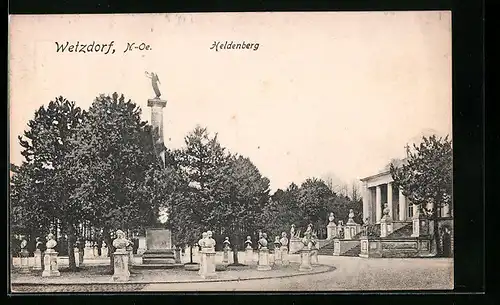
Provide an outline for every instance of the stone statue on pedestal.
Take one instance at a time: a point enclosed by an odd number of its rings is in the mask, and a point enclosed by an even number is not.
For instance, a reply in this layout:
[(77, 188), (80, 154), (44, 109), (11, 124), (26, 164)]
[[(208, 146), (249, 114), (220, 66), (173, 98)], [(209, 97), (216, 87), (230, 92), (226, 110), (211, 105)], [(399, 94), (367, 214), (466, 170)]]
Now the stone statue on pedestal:
[(295, 236), (295, 225), (293, 224), (291, 225), (290, 234), (290, 238), (294, 238)]
[(383, 219), (387, 222), (393, 221), (392, 220), (392, 219), (390, 215), (390, 210), (387, 202), (386, 204), (385, 202), (384, 206), (382, 219)]
[(60, 276), (60, 274), (58, 270), (57, 258), (57, 254), (58, 254), (54, 249), (57, 245), (57, 241), (54, 240), (54, 235), (52, 234), (48, 234), (47, 239), (46, 246), (47, 250), (45, 251), (44, 262), (44, 270), (42, 274), (42, 277)]
[(150, 72), (150, 73), (146, 71), (145, 73), (147, 77), (151, 79), (153, 89), (155, 93), (157, 99), (159, 99), (161, 95), (158, 85), (160, 82), (160, 81), (157, 74), (153, 72)]

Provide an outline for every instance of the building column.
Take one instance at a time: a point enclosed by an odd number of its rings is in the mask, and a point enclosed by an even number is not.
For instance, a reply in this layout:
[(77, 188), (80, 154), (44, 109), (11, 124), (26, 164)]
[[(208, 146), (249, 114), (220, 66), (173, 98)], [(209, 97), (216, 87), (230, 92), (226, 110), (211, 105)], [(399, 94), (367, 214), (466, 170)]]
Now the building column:
[(381, 198), (381, 188), (380, 186), (376, 186), (376, 198), (375, 203), (376, 207), (376, 218), (375, 222), (377, 223), (380, 222), (380, 221), (382, 217), (382, 213)]
[(389, 209), (389, 215), (391, 219), (394, 219), (393, 212), (393, 204), (392, 187), (392, 183), (387, 183), (387, 201)]
[(407, 210), (406, 199), (404, 195), (403, 196), (402, 191), (403, 190), (399, 189), (399, 220), (401, 221), (405, 221), (406, 219)]
[(370, 191), (366, 184), (365, 184), (364, 188), (363, 197), (363, 221), (368, 218), (369, 221), (371, 221), (370, 212)]

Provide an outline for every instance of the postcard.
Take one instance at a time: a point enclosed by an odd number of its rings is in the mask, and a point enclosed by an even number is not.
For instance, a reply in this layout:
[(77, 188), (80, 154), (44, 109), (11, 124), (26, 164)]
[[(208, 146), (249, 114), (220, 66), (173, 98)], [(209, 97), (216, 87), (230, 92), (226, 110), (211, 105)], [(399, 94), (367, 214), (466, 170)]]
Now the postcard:
[(80, 15), (9, 15), (9, 135), (10, 173), (9, 206), (11, 291), (15, 293), (78, 292), (209, 291), (368, 291), (451, 290), (454, 286), (454, 247), (452, 177), (452, 88), (451, 11), (382, 11), (374, 12), (280, 12)]

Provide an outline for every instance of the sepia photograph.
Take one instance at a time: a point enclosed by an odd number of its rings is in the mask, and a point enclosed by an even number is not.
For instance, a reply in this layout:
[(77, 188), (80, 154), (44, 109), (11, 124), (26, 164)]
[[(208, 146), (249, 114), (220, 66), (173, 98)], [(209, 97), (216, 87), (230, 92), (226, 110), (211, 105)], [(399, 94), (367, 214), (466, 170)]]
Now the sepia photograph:
[(361, 11), (353, 12), (286, 12), (48, 15), (10, 15), (8, 39), (9, 215), (10, 292), (15, 293), (39, 293), (251, 291), (268, 292), (320, 291), (324, 292), (454, 290), (454, 236), (452, 112), (452, 31), (450, 11)]

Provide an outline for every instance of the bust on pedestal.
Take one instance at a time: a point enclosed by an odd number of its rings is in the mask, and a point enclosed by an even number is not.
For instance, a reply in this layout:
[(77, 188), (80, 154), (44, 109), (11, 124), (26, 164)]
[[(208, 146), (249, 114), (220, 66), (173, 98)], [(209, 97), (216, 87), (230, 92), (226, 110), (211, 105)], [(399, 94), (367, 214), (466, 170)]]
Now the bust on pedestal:
[(329, 222), (327, 226), (327, 239), (332, 239), (336, 237), (336, 225), (334, 222), (334, 212), (330, 213), (328, 218)]
[(92, 259), (93, 257), (93, 250), (91, 246), (91, 242), (87, 240), (88, 241), (85, 241), (84, 255), (83, 258), (85, 262), (85, 259)]
[(421, 207), (417, 206), (414, 214), (412, 219), (413, 227), (413, 231), (411, 237), (416, 237), (425, 236), (429, 235), (429, 220), (427, 216), (421, 213), (420, 208)]
[(251, 236), (247, 236), (247, 238), (245, 242), (246, 247), (245, 250), (245, 264), (249, 264), (253, 263), (253, 254), (254, 256), (253, 250)]
[(269, 262), (269, 251), (267, 247), (268, 242), (267, 241), (267, 235), (266, 233), (262, 233), (261, 237), (258, 242), (259, 244), (259, 256), (257, 270), (262, 271), (272, 270), (271, 269)]
[(381, 230), (380, 237), (387, 237), (392, 231), (392, 219), (390, 215), (390, 211), (387, 203), (384, 204), (383, 216), (380, 221)]
[(27, 241), (24, 239), (23, 239), (20, 246), (20, 266), (19, 273), (28, 273), (30, 272), (29, 267), (29, 253), (27, 249), (26, 250), (27, 245)]
[(54, 235), (50, 233), (47, 237), (46, 249), (44, 257), (44, 270), (42, 273), (42, 277), (47, 277), (60, 276), (60, 271), (59, 273), (58, 266), (57, 257), (58, 253), (54, 249), (57, 244), (57, 243), (54, 239)]
[(282, 263), (283, 265), (287, 265), (289, 264), (288, 253), (288, 246), (287, 248), (288, 243), (288, 239), (286, 233), (287, 232), (282, 232), (282, 236), (280, 240), (280, 247)]
[(279, 236), (275, 236), (274, 247), (274, 264), (279, 265), (283, 264), (282, 263), (282, 253), (280, 249), (281, 245), (280, 238)]
[(311, 251), (313, 246), (312, 235), (312, 224), (310, 224), (307, 229), (304, 233), (304, 237), (302, 239), (303, 247), (300, 251), (301, 259), (301, 263), (299, 269), (301, 271), (307, 271), (312, 270), (311, 263)]
[(116, 233), (117, 238), (113, 241), (113, 245), (116, 249), (113, 254), (114, 260), (114, 273), (112, 277), (112, 281), (128, 281), (130, 276), (128, 259), (129, 261), (129, 254), (127, 250), (127, 246), (129, 245), (129, 240), (126, 239), (125, 234), (122, 230), (117, 230)]
[(354, 221), (354, 213), (353, 209), (350, 209), (348, 216), (349, 217), (347, 222), (345, 226), (345, 230), (344, 234), (345, 234), (344, 238), (350, 240), (354, 238), (354, 237), (357, 233), (358, 224)]
[(202, 278), (213, 278), (217, 276), (215, 270), (215, 254), (216, 256), (215, 247), (216, 243), (212, 236), (212, 232), (207, 230), (207, 236), (203, 243), (202, 254), (202, 259), (203, 263), (200, 267), (201, 275)]
[(229, 263), (229, 259), (230, 245), (229, 237), (225, 237), (225, 240), (223, 242), (223, 260), (222, 262), (226, 264)]
[(40, 237), (36, 237), (36, 249), (34, 252), (34, 263), (33, 270), (42, 270), (42, 259), (43, 261), (41, 248), (42, 247), (42, 243), (40, 239)]
[(101, 257), (106, 258), (108, 257), (108, 249), (107, 244), (103, 241), (102, 245), (101, 246)]
[(207, 241), (208, 236), (207, 232), (203, 232), (202, 234), (202, 238), (198, 241), (198, 245), (201, 250), (197, 252), (200, 257), (200, 268), (198, 272), (200, 276), (201, 275), (203, 271), (204, 260), (204, 256), (202, 254), (202, 250), (205, 246), (205, 242)]

